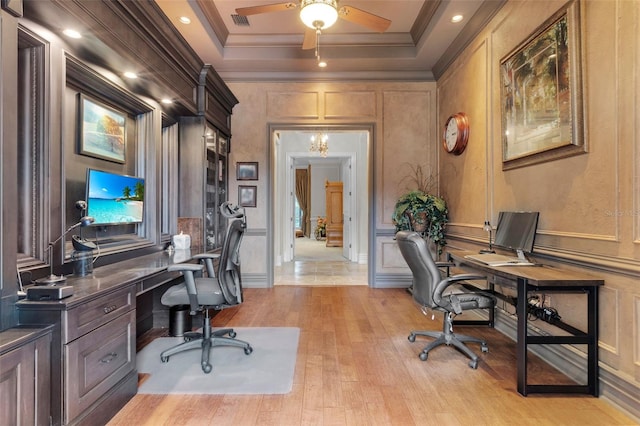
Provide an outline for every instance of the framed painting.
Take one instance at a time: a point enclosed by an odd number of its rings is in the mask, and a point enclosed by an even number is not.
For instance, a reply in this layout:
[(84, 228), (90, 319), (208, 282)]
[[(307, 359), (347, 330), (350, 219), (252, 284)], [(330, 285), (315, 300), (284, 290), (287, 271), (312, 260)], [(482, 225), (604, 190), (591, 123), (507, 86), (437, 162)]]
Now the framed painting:
[(2, 8), (6, 10), (16, 17), (22, 17), (23, 15), (23, 0), (2, 0)]
[(243, 207), (256, 207), (257, 203), (257, 186), (238, 186), (238, 204)]
[(236, 180), (258, 180), (258, 162), (238, 162), (236, 165)]
[(503, 171), (587, 152), (583, 119), (582, 74), (579, 1), (569, 3), (537, 29), (532, 35), (500, 62)]
[(78, 118), (79, 128), (78, 132), (79, 138), (79, 150), (80, 154), (102, 159), (118, 163), (125, 163), (126, 141), (126, 114), (100, 103), (80, 93), (79, 98), (79, 113)]

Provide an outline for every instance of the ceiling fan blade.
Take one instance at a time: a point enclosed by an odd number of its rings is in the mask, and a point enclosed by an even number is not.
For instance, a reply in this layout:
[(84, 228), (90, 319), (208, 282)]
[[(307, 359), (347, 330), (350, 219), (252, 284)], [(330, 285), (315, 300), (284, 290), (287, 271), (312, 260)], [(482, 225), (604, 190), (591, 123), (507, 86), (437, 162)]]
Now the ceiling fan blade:
[(297, 8), (297, 4), (292, 2), (288, 2), (286, 3), (281, 3), (241, 8), (236, 8), (236, 13), (241, 16), (248, 16), (258, 14), (273, 12), (283, 11)]
[(305, 32), (304, 37), (302, 49), (305, 50), (314, 49), (316, 46), (317, 34), (316, 30), (308, 28), (307, 28)]
[(342, 6), (339, 11), (339, 17), (353, 23), (363, 26), (381, 33), (387, 30), (391, 23), (391, 21), (370, 13), (351, 6)]

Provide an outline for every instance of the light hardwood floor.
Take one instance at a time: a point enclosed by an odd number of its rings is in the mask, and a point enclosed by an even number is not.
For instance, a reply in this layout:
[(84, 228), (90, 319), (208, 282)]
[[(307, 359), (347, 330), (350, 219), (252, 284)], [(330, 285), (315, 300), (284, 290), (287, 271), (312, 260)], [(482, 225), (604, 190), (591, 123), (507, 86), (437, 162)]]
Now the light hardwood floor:
[[(426, 340), (418, 338), (415, 343), (408, 342), (407, 336), (412, 329), (441, 329), (441, 317), (432, 318), (423, 315), (406, 291), (399, 289), (372, 289), (366, 286), (277, 286), (271, 289), (245, 289), (245, 302), (237, 308), (225, 310), (213, 319), (214, 326), (300, 326), (301, 332), (292, 392), (284, 395), (136, 395), (112, 420), (109, 425), (424, 425), (627, 425), (638, 424), (601, 398), (582, 396), (520, 396), (515, 389), (515, 344), (496, 330), (478, 327), (458, 327), (456, 332), (486, 337), (490, 352), (482, 354), (477, 371), (468, 367), (466, 357), (451, 347), (441, 347), (433, 351), (425, 363), (417, 357)], [(528, 374), (558, 383), (567, 382), (564, 377), (534, 357)], [(215, 349), (212, 354), (214, 370), (206, 379), (215, 381)], [(199, 362), (199, 353), (193, 352), (193, 363)], [(473, 345), (473, 350), (480, 354), (479, 346)]]

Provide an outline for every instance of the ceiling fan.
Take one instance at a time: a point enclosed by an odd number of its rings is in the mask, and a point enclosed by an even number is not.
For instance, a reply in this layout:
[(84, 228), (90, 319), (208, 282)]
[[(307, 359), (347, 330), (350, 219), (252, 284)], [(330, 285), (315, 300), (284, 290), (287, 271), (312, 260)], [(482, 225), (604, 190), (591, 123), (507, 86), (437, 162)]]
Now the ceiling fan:
[(247, 16), (265, 13), (283, 11), (299, 8), (301, 20), (308, 28), (305, 34), (302, 49), (308, 49), (317, 48), (318, 44), (318, 37), (321, 31), (332, 26), (339, 18), (365, 27), (378, 32), (385, 32), (392, 22), (389, 20), (348, 5), (338, 7), (338, 0), (301, 0), (297, 3), (289, 2), (265, 5), (241, 8), (236, 8), (236, 13), (241, 16)]

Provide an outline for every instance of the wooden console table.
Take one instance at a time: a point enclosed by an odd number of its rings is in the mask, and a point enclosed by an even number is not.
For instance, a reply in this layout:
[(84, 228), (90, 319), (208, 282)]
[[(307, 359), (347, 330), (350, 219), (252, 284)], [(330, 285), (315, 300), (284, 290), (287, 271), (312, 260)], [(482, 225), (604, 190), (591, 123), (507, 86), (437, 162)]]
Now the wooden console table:
[[(448, 255), (449, 260), (464, 269), (470, 269), (487, 275), (490, 288), (494, 291), (494, 284), (516, 289), (517, 338), (516, 345), (517, 367), (517, 391), (524, 396), (534, 393), (577, 393), (598, 396), (598, 288), (604, 284), (604, 280), (587, 274), (579, 273), (549, 266), (509, 266), (495, 267), (464, 257), (475, 252), (466, 251), (450, 251)], [(587, 385), (561, 385), (539, 384), (533, 385), (527, 383), (527, 346), (536, 344), (580, 344), (587, 345)], [(560, 322), (558, 326), (572, 335), (568, 336), (532, 336), (528, 334), (528, 292), (582, 293), (587, 295), (587, 333)]]

